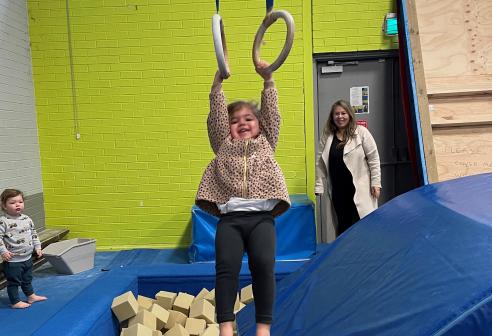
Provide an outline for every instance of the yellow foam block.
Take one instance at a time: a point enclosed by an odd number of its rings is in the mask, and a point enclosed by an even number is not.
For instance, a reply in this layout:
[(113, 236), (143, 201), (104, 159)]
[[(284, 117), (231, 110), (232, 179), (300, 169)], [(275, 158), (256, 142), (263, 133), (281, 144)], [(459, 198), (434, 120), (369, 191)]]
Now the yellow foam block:
[(176, 324), (176, 325), (165, 333), (164, 336), (190, 336), (190, 335), (186, 329), (181, 325), (180, 324)]
[(153, 330), (144, 325), (137, 323), (127, 328), (123, 328), (121, 332), (120, 336), (154, 336), (153, 334)]
[(219, 336), (219, 328), (217, 324), (217, 326), (213, 325), (209, 326), (208, 326), (206, 330), (200, 335), (202, 336)]
[(155, 301), (154, 299), (139, 295), (137, 297), (137, 301), (141, 309), (149, 310), (154, 303)]
[(186, 321), (188, 317), (184, 314), (182, 312), (171, 310), (169, 310), (169, 317), (165, 327), (167, 329), (171, 329), (177, 324), (179, 324), (184, 327), (186, 323)]
[(245, 304), (247, 304), (253, 301), (254, 299), (252, 287), (251, 283), (250, 285), (247, 286), (241, 289), (240, 294), (240, 301)]
[(180, 292), (179, 293), (174, 301), (173, 305), (172, 310), (179, 311), (186, 315), (188, 315), (190, 306), (192, 303), (195, 297), (192, 295), (186, 293)]
[(119, 321), (120, 322), (127, 320), (127, 319), (136, 315), (138, 311), (139, 305), (132, 292), (129, 291), (114, 298), (112, 302), (111, 308), (113, 312)]
[(233, 308), (233, 312), (235, 313), (238, 312), (241, 308), (240, 304), (241, 304), (239, 297), (239, 294), (237, 294), (235, 303)]
[(137, 314), (133, 317), (131, 317), (128, 321), (128, 326), (130, 326), (136, 324), (142, 324), (148, 327), (153, 330), (155, 330), (157, 324), (156, 320), (156, 316), (152, 313), (146, 310), (139, 310)]
[(210, 291), (209, 292), (209, 293), (205, 295), (204, 299), (205, 299), (211, 303), (211, 304), (215, 305), (215, 288)]
[(185, 325), (185, 329), (188, 331), (190, 335), (195, 336), (201, 335), (201, 333), (203, 333), (205, 329), (207, 324), (205, 320), (203, 319), (192, 318), (188, 318)]
[(206, 320), (207, 323), (215, 323), (215, 308), (208, 300), (202, 299), (201, 300), (193, 302), (191, 306), (190, 307), (190, 312), (189, 317), (194, 318), (198, 318)]
[(194, 301), (197, 301), (204, 298), (209, 292), (209, 290), (205, 288), (204, 288), (195, 296)]
[(161, 291), (155, 295), (158, 304), (162, 306), (164, 308), (168, 310), (172, 309), (172, 306), (177, 295), (177, 294), (173, 292)]
[(158, 303), (154, 303), (150, 309), (149, 311), (155, 315), (157, 324), (156, 329), (160, 330), (164, 328), (169, 318), (169, 311), (161, 307)]

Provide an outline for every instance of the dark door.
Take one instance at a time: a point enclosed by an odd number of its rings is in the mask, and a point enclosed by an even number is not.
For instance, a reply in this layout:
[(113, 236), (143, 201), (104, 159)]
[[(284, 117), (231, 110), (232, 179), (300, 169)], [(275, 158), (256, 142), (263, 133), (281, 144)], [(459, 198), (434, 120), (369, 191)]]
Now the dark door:
[[(315, 119), (316, 125), (315, 136), (316, 148), (318, 152), (319, 137), (328, 118), (332, 104), (339, 99), (343, 99), (358, 107), (357, 119), (360, 124), (367, 126), (376, 141), (381, 161), (382, 191), (379, 201), (380, 206), (392, 198), (413, 188), (414, 179), (408, 154), (407, 137), (400, 97), (399, 75), (397, 54), (392, 51), (371, 53), (353, 53), (334, 54), (316, 58), (316, 70), (317, 74), (315, 84), (317, 108)], [(317, 210), (319, 215), (318, 229), (320, 241), (329, 242), (335, 238), (334, 229), (328, 226), (322, 208)], [(323, 200), (318, 200), (317, 204), (324, 204)]]

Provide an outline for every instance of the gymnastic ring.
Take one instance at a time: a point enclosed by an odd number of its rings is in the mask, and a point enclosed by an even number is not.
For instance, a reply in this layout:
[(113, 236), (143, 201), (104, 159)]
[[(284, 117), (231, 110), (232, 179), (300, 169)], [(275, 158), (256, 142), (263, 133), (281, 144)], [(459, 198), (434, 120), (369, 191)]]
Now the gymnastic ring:
[(284, 10), (279, 10), (275, 11), (272, 11), (267, 14), (264, 19), (256, 34), (255, 39), (253, 45), (252, 56), (255, 67), (257, 67), (259, 63), (260, 59), (259, 51), (262, 40), (266, 31), (277, 19), (281, 18), (285, 21), (287, 28), (286, 38), (284, 46), (279, 56), (270, 66), (265, 69), (266, 72), (272, 73), (278, 69), (284, 62), (289, 54), (290, 51), (293, 44), (295, 27), (294, 25), (294, 21), (290, 13)]
[(228, 56), (225, 37), (223, 23), (220, 14), (214, 14), (212, 20), (212, 27), (213, 39), (216, 57), (220, 74), (225, 79), (230, 76), (230, 72), (228, 64)]

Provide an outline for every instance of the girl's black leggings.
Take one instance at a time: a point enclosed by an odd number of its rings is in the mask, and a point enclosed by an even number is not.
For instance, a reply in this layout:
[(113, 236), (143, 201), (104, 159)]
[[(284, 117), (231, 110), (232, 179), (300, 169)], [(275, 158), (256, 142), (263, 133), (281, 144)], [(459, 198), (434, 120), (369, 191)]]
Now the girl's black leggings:
[(249, 267), (251, 272), (256, 315), (256, 323), (271, 324), (273, 304), (275, 292), (275, 278), (274, 274), (275, 254), (275, 237), (274, 216), (269, 212), (242, 211), (229, 213), (222, 216), (218, 222), (215, 239), (216, 257), (216, 309), (218, 322), (234, 321), (235, 317), (233, 310), (238, 291), (238, 279), (244, 251), (248, 254)]

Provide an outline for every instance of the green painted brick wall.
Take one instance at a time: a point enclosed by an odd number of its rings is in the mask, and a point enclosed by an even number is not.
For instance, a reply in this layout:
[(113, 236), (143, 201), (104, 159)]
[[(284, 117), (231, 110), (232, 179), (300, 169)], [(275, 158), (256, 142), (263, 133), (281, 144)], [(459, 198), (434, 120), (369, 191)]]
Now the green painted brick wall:
[[(73, 82), (71, 75), (65, 0), (28, 0), (30, 32), (47, 226), (61, 226), (70, 228), (70, 237), (96, 237), (98, 249), (153, 248), (188, 246), (191, 239), (191, 208), (202, 172), (213, 156), (209, 147), (205, 123), (208, 110), (208, 93), (216, 66), (211, 33), (211, 18), (215, 11), (215, 0), (69, 0), (73, 57)], [(314, 159), (312, 93), (308, 56), (313, 53), (391, 48), (391, 44), (380, 32), (383, 17), (392, 7), (392, 1), (338, 1), (312, 0), (311, 4), (291, 0), (275, 2), (275, 8), (289, 10), (296, 22), (296, 36), (293, 49), (286, 62), (275, 75), (283, 120), (277, 158), (285, 174), (290, 193), (312, 193)], [(262, 84), (252, 65), (251, 48), (256, 31), (265, 13), (265, 2), (258, 0), (222, 0), (220, 12), (225, 25), (232, 77), (223, 84), (229, 100), (259, 97)], [(267, 31), (261, 55), (265, 59), (272, 62), (283, 45), (285, 26), (280, 21)], [(75, 139), (77, 125), (81, 138)], [(312, 27), (312, 31), (303, 31), (303, 27)], [(76, 92), (74, 105), (72, 84)]]
[(390, 12), (396, 12), (396, 4), (394, 0), (312, 0), (313, 8), (313, 53), (336, 52), (363, 51), (369, 50), (392, 49), (397, 48), (397, 38), (393, 37), (387, 37), (382, 34), (382, 27), (385, 15)]
[[(75, 139), (74, 120), (65, 1), (53, 0), (29, 0), (30, 31), (46, 212), (48, 226), (62, 226), (70, 228), (70, 237), (96, 237), (98, 249), (117, 249), (143, 247), (166, 247), (187, 246), (190, 242), (191, 207), (202, 172), (213, 156), (209, 146), (206, 129), (209, 90), (216, 67), (211, 34), (211, 18), (215, 11), (215, 1), (111, 0), (70, 0), (70, 10), (77, 117), (81, 138)], [(284, 172), (291, 193), (306, 193), (303, 81), (302, 8), (296, 5), (296, 1), (283, 1), (281, 6), (293, 15), (297, 25), (296, 41), (288, 60), (275, 76), (280, 95), (280, 104), (283, 120), (277, 158)], [(228, 99), (259, 98), (262, 83), (251, 62), (251, 48), (255, 33), (265, 14), (265, 1), (221, 1), (221, 14), (225, 24), (232, 76), (224, 85)], [(279, 21), (266, 34), (261, 56), (272, 62), (282, 47), (285, 28)]]

